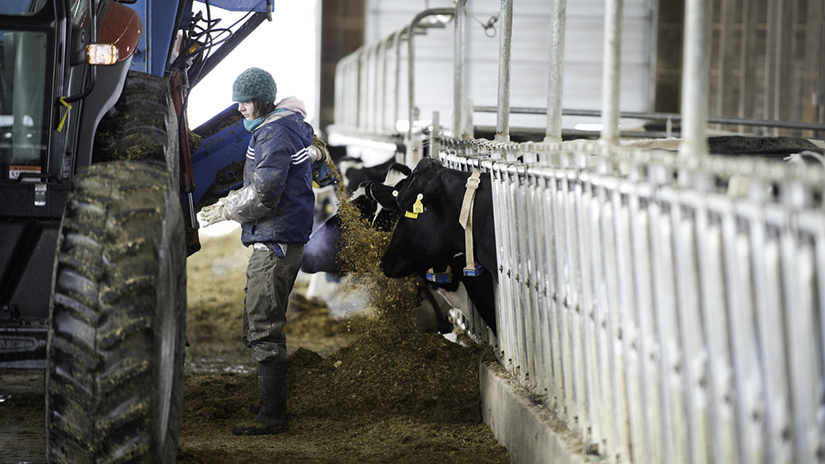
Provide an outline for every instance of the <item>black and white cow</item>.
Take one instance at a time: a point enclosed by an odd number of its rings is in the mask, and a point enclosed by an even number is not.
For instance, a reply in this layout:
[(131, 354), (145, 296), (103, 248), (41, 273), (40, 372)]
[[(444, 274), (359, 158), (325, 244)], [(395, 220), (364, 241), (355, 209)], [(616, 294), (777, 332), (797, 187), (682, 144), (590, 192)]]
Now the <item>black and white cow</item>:
[[(387, 209), (396, 206), (401, 212), (412, 211), (413, 205), (420, 196), (424, 211), (416, 216), (400, 214), (389, 245), (380, 262), (380, 267), (387, 277), (398, 278), (413, 275), (423, 275), (432, 270), (442, 270), (448, 266), (453, 272), (453, 285), (463, 284), (469, 297), (485, 322), (496, 334), (494, 284), (497, 265), (495, 250), (495, 238), (492, 214), (492, 188), (489, 174), (483, 174), (477, 190), (473, 212), (474, 234), (474, 256), (483, 269), (477, 276), (464, 276), (462, 272), (466, 262), (464, 229), (458, 221), (469, 173), (446, 168), (436, 159), (424, 157), (404, 184), (394, 188), (377, 185), (367, 186), (366, 193)], [(446, 283), (436, 284), (449, 291), (455, 291)]]
[[(390, 243), (380, 262), (380, 269), (389, 277), (401, 277), (425, 270), (446, 258), (465, 253), (465, 242), (464, 229), (459, 222), (459, 218), (469, 173), (443, 167), (437, 159), (425, 158), (416, 167), (407, 184), (397, 192), (396, 203), (402, 211), (412, 211), (417, 200), (423, 205), (423, 211), (414, 218), (406, 214), (400, 215)], [(497, 265), (493, 217), (492, 188), (489, 173), (482, 173), (476, 194), (473, 212), (473, 238), (475, 259), (486, 269), (495, 272)]]
[[(301, 270), (310, 274), (322, 272), (338, 275), (342, 273), (339, 251), (345, 246), (341, 233), (341, 218), (336, 212), (315, 229), (305, 247)], [(397, 217), (397, 212), (380, 208), (379, 204), (370, 196), (366, 192), (366, 186), (370, 183), (365, 183), (353, 192), (348, 201), (359, 211), (361, 218), (380, 230), (391, 231)], [(394, 163), (385, 171), (383, 184), (391, 188), (404, 181), (411, 173), (410, 168), (402, 164)]]
[(393, 158), (391, 158), (379, 164), (371, 166), (365, 166), (363, 161), (360, 158), (344, 157), (337, 165), (340, 175), (348, 193), (353, 193), (359, 186), (365, 182), (374, 181), (384, 181), (385, 177), (390, 169), (397, 164)]
[[(362, 219), (376, 229), (391, 232), (398, 219), (399, 211), (391, 191), (403, 188), (411, 172), (410, 168), (401, 164), (394, 164), (388, 169), (383, 182), (370, 181), (363, 183), (351, 196), (350, 201), (359, 212)], [(346, 245), (341, 234), (342, 219), (336, 213), (314, 232), (305, 247), (302, 271), (313, 274), (312, 279), (324, 273), (330, 274), (335, 282), (347, 280), (338, 252)], [(420, 292), (421, 302), (414, 312), (417, 328), (442, 332), (449, 331), (451, 327), (447, 321), (447, 311), (449, 304), (445, 298), (432, 291), (430, 287), (442, 288), (455, 292), (460, 282), (459, 277), (449, 283), (441, 283), (427, 282), (423, 272), (416, 275)], [(337, 311), (338, 306), (348, 306), (341, 303), (353, 298), (362, 298), (366, 295), (350, 294), (354, 291), (346, 285), (341, 292), (332, 291), (323, 298), (329, 306), (331, 312)], [(449, 264), (460, 272), (463, 261), (458, 258), (437, 267), (442, 272)], [(490, 294), (485, 300), (492, 303), (492, 285), (488, 284), (485, 288)], [(330, 276), (321, 276), (326, 284), (330, 283)], [(483, 276), (478, 282), (484, 281), (488, 276)], [(311, 282), (308, 294), (313, 286)], [(323, 287), (330, 289), (329, 285)]]

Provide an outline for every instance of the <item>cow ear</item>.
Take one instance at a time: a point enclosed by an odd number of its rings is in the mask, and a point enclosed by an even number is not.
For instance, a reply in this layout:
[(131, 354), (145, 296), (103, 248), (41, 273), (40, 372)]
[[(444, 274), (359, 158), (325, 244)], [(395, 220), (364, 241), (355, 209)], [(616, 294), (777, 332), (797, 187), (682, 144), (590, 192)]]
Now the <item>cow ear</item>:
[(412, 211), (413, 205), (417, 199), (420, 192), (413, 188), (408, 188), (397, 191), (397, 195), (395, 199), (397, 205), (400, 210), (405, 211)]
[(389, 167), (387, 177), (389, 178), (391, 172), (397, 173), (401, 178), (410, 176), (412, 172), (411, 168), (403, 164), (399, 163), (395, 163)]
[(376, 182), (372, 182), (366, 186), (366, 193), (368, 197), (380, 204), (383, 208), (393, 210), (398, 209), (395, 196), (393, 192), (397, 191), (393, 187)]

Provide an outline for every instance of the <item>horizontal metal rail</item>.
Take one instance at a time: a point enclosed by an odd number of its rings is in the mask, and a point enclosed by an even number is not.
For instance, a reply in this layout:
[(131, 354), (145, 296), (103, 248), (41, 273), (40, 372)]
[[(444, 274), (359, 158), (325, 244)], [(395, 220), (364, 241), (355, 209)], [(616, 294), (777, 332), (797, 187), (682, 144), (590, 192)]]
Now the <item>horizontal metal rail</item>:
[[(711, 117), (706, 118), (709, 124), (723, 124), (781, 128), (818, 131), (825, 131), (825, 124), (810, 123), (795, 121), (782, 121), (721, 117)], [(623, 111), (619, 113), (621, 119), (666, 120), (677, 122), (682, 121), (682, 115), (678, 113), (652, 113)], [(562, 114), (568, 116), (601, 117), (603, 113), (599, 110), (563, 109)], [(547, 109), (543, 108), (519, 107), (511, 107), (510, 112), (514, 114), (541, 115), (547, 115)], [(497, 111), (495, 106), (473, 106), (474, 111), (484, 113), (493, 113)]]

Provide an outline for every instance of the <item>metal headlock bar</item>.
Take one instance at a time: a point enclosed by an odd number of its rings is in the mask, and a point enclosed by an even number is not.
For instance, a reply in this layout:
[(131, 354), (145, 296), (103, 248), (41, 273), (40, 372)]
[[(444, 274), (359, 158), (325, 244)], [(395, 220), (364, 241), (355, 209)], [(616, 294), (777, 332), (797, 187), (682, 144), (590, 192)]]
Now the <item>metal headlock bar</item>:
[(822, 406), (825, 278), (825, 205), (823, 201), (824, 170), (753, 158), (685, 159), (671, 152), (611, 146), (596, 142), (534, 143), (512, 144), (441, 137), (439, 158), (450, 168), (468, 171), (476, 168), (492, 174), (498, 259), (497, 346), (499, 357), (509, 372), (553, 410), (584, 442), (597, 445), (600, 453), (617, 454), (620, 462), (692, 462), (705, 455), (710, 462), (761, 462), (765, 457), (794, 456), (793, 462), (816, 462), (822, 449), (823, 425), (817, 415)]
[[(561, 142), (561, 65), (563, 59), (565, 0), (555, 0), (552, 15), (547, 134), (543, 142), (509, 142), (509, 71), (512, 0), (502, 0), (496, 140), (472, 139), (472, 124), (466, 120), (464, 34), (465, 0), (456, 4), (453, 136), (445, 136), (434, 126), (430, 153), (455, 170), (489, 172), (492, 178), (498, 285), (496, 291), (498, 337), (489, 338), (503, 366), (579, 439), (608, 462), (659, 463), (725, 462), (752, 463), (821, 463), (825, 452), (825, 167), (797, 164), (760, 158), (712, 156), (707, 153), (710, 0), (686, 0), (683, 75), (682, 137), (670, 151), (630, 146), (618, 140), (618, 101), (622, 0), (606, 0), (602, 118), (604, 127), (600, 140)], [(401, 40), (409, 40), (409, 59), (413, 54), (410, 26), (388, 36), (377, 48), (366, 47), (339, 62), (336, 81), (336, 129), (369, 135), (393, 131), (383, 116), (383, 100), (378, 102), (381, 117), (363, 119), (372, 87), (385, 91), (383, 63), (375, 86), (366, 84), (367, 59), (381, 61), (392, 43), (399, 66)], [(420, 144), (421, 134), (405, 130), (405, 144)], [(409, 126), (414, 125), (414, 93), (409, 89)], [(395, 124), (398, 119), (399, 72), (396, 66)]]

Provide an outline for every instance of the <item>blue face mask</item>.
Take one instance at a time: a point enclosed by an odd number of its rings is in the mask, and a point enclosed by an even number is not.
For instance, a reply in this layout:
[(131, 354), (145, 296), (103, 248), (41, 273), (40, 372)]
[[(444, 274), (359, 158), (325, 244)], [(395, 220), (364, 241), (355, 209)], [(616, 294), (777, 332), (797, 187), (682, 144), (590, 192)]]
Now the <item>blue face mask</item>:
[(280, 108), (273, 111), (266, 115), (252, 120), (248, 120), (244, 119), (244, 126), (247, 131), (251, 133), (271, 115), (275, 113), (281, 112), (286, 110), (284, 108)]
[(266, 115), (252, 120), (246, 120), (246, 119), (243, 121), (245, 129), (250, 133), (251, 133), (266, 119)]

